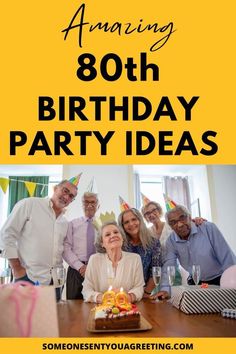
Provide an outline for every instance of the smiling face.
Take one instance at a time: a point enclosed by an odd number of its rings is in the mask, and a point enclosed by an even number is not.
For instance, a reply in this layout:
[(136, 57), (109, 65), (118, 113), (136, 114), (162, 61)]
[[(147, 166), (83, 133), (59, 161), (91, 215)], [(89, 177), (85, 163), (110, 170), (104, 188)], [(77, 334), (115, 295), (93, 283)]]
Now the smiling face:
[(125, 231), (131, 238), (135, 238), (139, 237), (140, 227), (140, 222), (136, 215), (131, 211), (128, 211), (123, 214), (123, 219), (122, 221), (123, 227)]
[(112, 249), (117, 248), (121, 249), (123, 243), (123, 239), (119, 229), (117, 226), (111, 224), (111, 225), (104, 226), (102, 232), (102, 246), (105, 248), (107, 252)]
[(74, 185), (67, 181), (66, 181), (62, 184), (58, 184), (60, 185), (55, 186), (54, 192), (51, 198), (51, 199), (53, 203), (53, 208), (56, 210), (61, 210), (63, 209), (71, 203), (75, 198), (77, 194), (77, 189)]
[(99, 206), (97, 197), (94, 195), (87, 195), (85, 194), (83, 198), (83, 205), (84, 213), (86, 217), (90, 218), (94, 217), (95, 214)]
[(181, 239), (188, 239), (188, 237), (191, 231), (191, 217), (187, 214), (182, 211), (177, 211), (170, 213), (168, 217), (168, 222), (171, 227)]
[(161, 214), (156, 205), (149, 203), (145, 208), (143, 214), (146, 220), (151, 223), (155, 223), (154, 224), (160, 221)]

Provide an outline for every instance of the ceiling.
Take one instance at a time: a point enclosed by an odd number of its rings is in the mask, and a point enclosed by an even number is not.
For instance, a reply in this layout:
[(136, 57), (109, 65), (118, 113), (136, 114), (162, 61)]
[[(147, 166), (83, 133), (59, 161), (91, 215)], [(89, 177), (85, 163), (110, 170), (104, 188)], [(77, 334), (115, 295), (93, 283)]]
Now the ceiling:
[[(19, 175), (24, 176), (39, 175), (41, 176), (48, 175), (52, 177), (61, 177), (62, 173), (63, 165), (22, 165), (0, 165), (0, 176)], [(139, 173), (141, 175), (159, 176), (164, 175), (172, 175), (176, 176), (181, 175), (187, 175), (189, 171), (200, 165), (133, 165), (134, 171)]]
[(200, 165), (134, 165), (134, 171), (140, 174), (141, 175), (147, 175), (152, 176), (150, 175), (157, 176), (167, 175), (180, 176), (186, 175), (190, 172), (189, 171), (195, 168)]
[(18, 164), (20, 165), (0, 165), (0, 176), (8, 176), (12, 175), (25, 176), (38, 176), (36, 175), (44, 176), (61, 177), (62, 175), (62, 165), (24, 165)]

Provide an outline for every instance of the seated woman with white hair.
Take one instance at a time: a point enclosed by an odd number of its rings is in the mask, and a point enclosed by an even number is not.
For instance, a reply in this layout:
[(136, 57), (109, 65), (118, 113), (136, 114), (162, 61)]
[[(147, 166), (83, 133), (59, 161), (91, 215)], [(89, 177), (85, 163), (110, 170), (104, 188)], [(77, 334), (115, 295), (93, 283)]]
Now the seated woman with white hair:
[(110, 285), (110, 278), (112, 278), (112, 291), (119, 292), (121, 287), (128, 295), (129, 301), (132, 303), (141, 300), (143, 295), (144, 279), (141, 259), (139, 255), (123, 251), (122, 248), (126, 241), (125, 237), (116, 222), (112, 221), (102, 225), (101, 229), (97, 237), (95, 245), (97, 253), (91, 256), (88, 263), (83, 284), (83, 288), (82, 292), (85, 302), (90, 302), (101, 303), (102, 299), (103, 293), (107, 291)]

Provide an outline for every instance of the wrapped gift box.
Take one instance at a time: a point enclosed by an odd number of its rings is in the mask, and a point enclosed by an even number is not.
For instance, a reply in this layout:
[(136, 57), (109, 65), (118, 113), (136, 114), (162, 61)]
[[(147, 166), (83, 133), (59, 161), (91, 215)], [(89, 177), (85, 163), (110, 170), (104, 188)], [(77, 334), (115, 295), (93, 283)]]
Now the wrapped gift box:
[[(55, 289), (50, 286), (34, 286), (29, 283), (18, 282), (0, 286), (0, 337), (58, 337), (59, 333), (58, 332), (57, 311), (55, 295)], [(23, 284), (24, 286), (19, 286), (19, 284)]]
[(229, 308), (236, 308), (236, 289), (222, 289), (218, 286), (213, 286), (213, 285), (206, 288), (202, 288), (199, 286), (176, 286), (172, 287), (172, 294), (171, 301), (172, 305), (176, 307), (185, 313), (188, 314), (213, 313), (220, 312), (224, 309)]

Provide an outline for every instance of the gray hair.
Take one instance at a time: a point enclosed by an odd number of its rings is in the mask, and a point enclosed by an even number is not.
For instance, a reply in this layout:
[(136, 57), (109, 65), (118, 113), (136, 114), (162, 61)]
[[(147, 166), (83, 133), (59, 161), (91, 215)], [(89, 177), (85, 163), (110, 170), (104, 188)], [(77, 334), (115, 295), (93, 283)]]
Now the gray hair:
[(66, 179), (63, 180), (56, 185), (55, 187), (58, 187), (63, 185), (68, 182), (71, 183), (77, 190), (77, 186), (76, 186), (68, 180)]
[(125, 249), (126, 243), (127, 245), (127, 240), (125, 235), (121, 227), (120, 228), (116, 221), (109, 221), (104, 223), (103, 223), (101, 227), (98, 232), (95, 242), (95, 247), (97, 252), (100, 253), (106, 253), (106, 251), (104, 247), (102, 245), (102, 237), (103, 231), (106, 226), (112, 225), (116, 226), (120, 233), (122, 237), (123, 241), (122, 249)]
[(150, 206), (150, 205), (154, 205), (158, 211), (161, 217), (163, 214), (163, 210), (160, 204), (154, 201), (151, 201), (149, 202), (145, 205), (142, 207), (141, 211), (144, 217), (146, 216), (144, 216), (146, 208)]
[(166, 212), (165, 217), (167, 222), (169, 223), (169, 218), (171, 214), (177, 212), (181, 212), (185, 214), (187, 216), (191, 217), (191, 215), (187, 208), (181, 205), (176, 205), (174, 208)]
[(84, 202), (84, 200), (87, 196), (87, 198), (92, 197), (96, 198), (97, 203), (98, 201), (98, 195), (95, 193), (89, 192), (85, 192), (82, 196), (82, 202)]
[(140, 223), (140, 228), (139, 237), (142, 245), (144, 249), (145, 249), (150, 246), (151, 246), (154, 237), (152, 236), (151, 232), (147, 227), (144, 221), (141, 213), (135, 208), (132, 208), (122, 211), (118, 217), (118, 223), (120, 227), (126, 236), (128, 240), (132, 238), (130, 236), (125, 230), (123, 224), (123, 217), (125, 213), (130, 212), (131, 212), (136, 216)]

